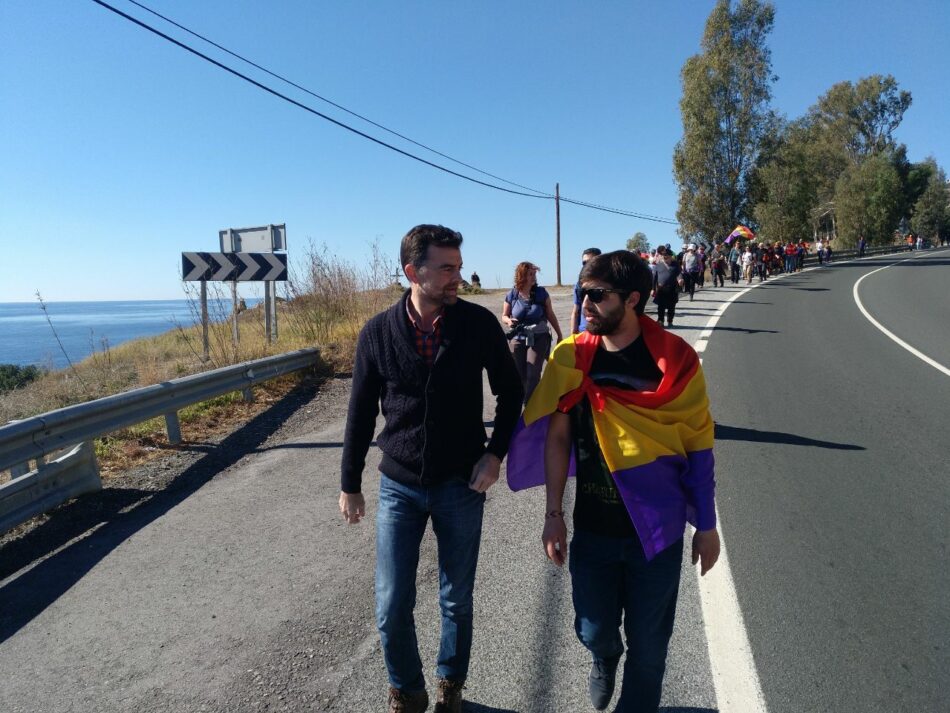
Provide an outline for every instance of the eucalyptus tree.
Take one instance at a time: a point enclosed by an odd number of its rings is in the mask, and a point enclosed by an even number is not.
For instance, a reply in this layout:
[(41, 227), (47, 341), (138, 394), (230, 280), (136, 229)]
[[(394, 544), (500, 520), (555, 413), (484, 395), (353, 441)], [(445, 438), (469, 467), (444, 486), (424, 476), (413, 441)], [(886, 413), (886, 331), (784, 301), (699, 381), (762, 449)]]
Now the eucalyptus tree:
[(874, 155), (859, 164), (849, 167), (838, 179), (835, 190), (835, 208), (837, 219), (839, 246), (854, 246), (862, 235), (871, 243), (885, 243), (890, 241), (901, 217), (902, 197), (903, 186), (890, 154), (883, 152)]
[(650, 244), (645, 233), (638, 231), (632, 237), (627, 240), (626, 245), (627, 250), (640, 253), (649, 252), (650, 248)]
[(931, 239), (935, 243), (940, 241), (941, 237), (946, 238), (950, 232), (950, 208), (948, 204), (950, 200), (946, 173), (936, 165), (935, 160), (931, 159), (928, 163), (933, 167), (926, 187), (915, 204), (911, 224), (914, 232)]
[(753, 206), (750, 197), (751, 182), (761, 149), (775, 121), (770, 109), (771, 87), (774, 80), (767, 38), (774, 24), (775, 6), (761, 0), (740, 0), (734, 6), (727, 0), (719, 0), (707, 19), (699, 53), (686, 61), (681, 73), (683, 90), (680, 104), (684, 134), (675, 148), (673, 158), (674, 176), (679, 188), (678, 220), (682, 237), (711, 242), (728, 234), (736, 224), (753, 222)]

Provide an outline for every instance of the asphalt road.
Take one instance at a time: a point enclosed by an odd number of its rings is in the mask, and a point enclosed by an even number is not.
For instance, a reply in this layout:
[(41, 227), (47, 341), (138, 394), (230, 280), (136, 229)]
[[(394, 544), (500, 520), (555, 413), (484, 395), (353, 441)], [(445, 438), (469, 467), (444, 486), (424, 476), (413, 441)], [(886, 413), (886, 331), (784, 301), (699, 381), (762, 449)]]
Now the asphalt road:
[[(718, 433), (716, 448), (720, 519), (756, 667), (770, 711), (944, 711), (948, 704), (948, 510), (945, 448), (948, 378), (899, 347), (864, 320), (850, 298), (856, 278), (897, 258), (834, 265), (759, 286), (735, 301), (716, 325), (703, 356)], [(176, 487), (139, 501), (107, 492), (112, 514), (51, 545), (47, 556), (29, 561), (16, 541), (0, 548), (0, 712), (67, 711), (382, 711), (387, 680), (373, 620), (374, 527), (379, 452), (371, 448), (364, 479), (370, 517), (357, 527), (343, 524), (336, 507), (347, 383), (335, 382), (326, 395), (289, 415), (285, 430), (272, 430), (262, 418), (183, 470)], [(587, 654), (573, 635), (569, 577), (545, 561), (539, 542), (544, 504), (541, 490), (513, 494), (502, 483), (489, 492), (476, 590), (476, 640), (467, 696), (469, 713), (591, 711), (586, 695)], [(935, 253), (870, 276), (860, 287), (866, 305), (884, 325), (937, 360), (947, 361), (946, 259)], [(663, 699), (663, 713), (710, 713), (718, 708), (696, 571), (686, 561)], [(435, 546), (430, 532), (424, 540), (416, 615), (423, 657), (431, 676), (438, 632)], [(681, 302), (676, 330), (695, 344), (708, 320), (738, 288), (699, 291), (695, 302)], [(571, 298), (555, 294), (556, 309), (566, 327)], [(502, 295), (479, 297), (499, 313)]]
[(950, 710), (950, 559), (950, 487), (947, 451), (950, 379), (893, 342), (861, 315), (852, 297), (853, 284), (862, 276), (888, 264), (894, 266), (869, 276), (859, 287), (864, 306), (884, 326), (946, 366), (950, 365), (950, 251), (931, 251), (907, 262), (906, 255), (836, 264), (766, 284), (747, 293), (721, 318), (704, 356), (717, 428), (718, 504), (737, 591), (769, 712), (841, 711), (926, 713)]
[[(297, 430), (290, 437), (249, 427), (231, 437), (224, 459), (204, 466), (209, 475), (193, 475), (215, 452), (188, 467), (176, 486), (133, 505), (136, 495), (107, 494), (117, 505), (78, 536), (51, 544), (49, 556), (28, 563), (14, 541), (0, 551), (21, 559), (0, 582), (0, 709), (5, 713), (72, 711), (379, 711), (384, 707), (387, 682), (373, 618), (374, 525), (379, 451), (370, 450), (364, 481), (370, 517), (358, 526), (345, 526), (337, 510), (340, 453), (347, 390), (344, 382), (337, 398), (296, 412)], [(476, 589), (476, 641), (467, 694), (469, 713), (590, 711), (586, 690), (589, 656), (574, 636), (569, 576), (546, 561), (540, 543), (545, 499), (540, 489), (514, 494), (502, 482), (489, 492)], [(707, 713), (716, 709), (695, 571), (685, 560), (679, 610), (664, 694), (666, 713)], [(421, 649), (431, 677), (438, 634), (435, 545), (430, 531), (424, 540), (416, 615)], [(711, 306), (698, 302), (680, 318), (683, 334), (693, 341)], [(566, 328), (572, 302), (566, 289), (553, 298)], [(500, 314), (502, 294), (477, 298)], [(35, 534), (35, 539), (70, 513), (68, 506)]]

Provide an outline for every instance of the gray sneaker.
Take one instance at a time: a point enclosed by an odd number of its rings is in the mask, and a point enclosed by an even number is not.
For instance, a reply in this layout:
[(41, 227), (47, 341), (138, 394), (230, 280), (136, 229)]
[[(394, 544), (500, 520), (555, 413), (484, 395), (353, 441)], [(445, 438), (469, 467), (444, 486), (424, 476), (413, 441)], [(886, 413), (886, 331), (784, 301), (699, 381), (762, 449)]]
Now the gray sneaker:
[(605, 710), (609, 704), (613, 694), (616, 680), (616, 673), (620, 658), (619, 655), (610, 659), (600, 659), (594, 658), (589, 675), (589, 693), (592, 706), (598, 711)]
[(429, 703), (428, 693), (424, 690), (408, 692), (391, 687), (390, 686), (388, 700), (388, 713), (424, 713), (428, 707)]

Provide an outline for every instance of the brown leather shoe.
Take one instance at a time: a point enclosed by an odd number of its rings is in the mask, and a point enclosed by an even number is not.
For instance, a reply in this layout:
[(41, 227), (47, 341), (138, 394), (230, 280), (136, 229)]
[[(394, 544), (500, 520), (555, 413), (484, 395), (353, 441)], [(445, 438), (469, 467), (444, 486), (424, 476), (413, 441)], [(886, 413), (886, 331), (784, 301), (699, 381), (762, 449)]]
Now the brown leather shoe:
[(408, 692), (390, 687), (388, 701), (388, 713), (424, 713), (428, 707), (429, 699), (427, 692), (424, 690)]
[(464, 681), (457, 681), (441, 678), (438, 681), (438, 688), (435, 708), (433, 713), (461, 713), (463, 697), (462, 692), (464, 688)]

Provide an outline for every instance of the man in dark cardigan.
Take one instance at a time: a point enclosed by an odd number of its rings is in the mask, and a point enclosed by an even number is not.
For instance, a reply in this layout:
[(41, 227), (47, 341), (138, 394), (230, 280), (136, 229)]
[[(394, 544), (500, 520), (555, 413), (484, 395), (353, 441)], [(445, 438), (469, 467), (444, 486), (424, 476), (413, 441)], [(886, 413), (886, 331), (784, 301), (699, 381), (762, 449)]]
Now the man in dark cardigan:
[[(388, 710), (392, 713), (421, 713), (429, 706), (413, 617), (420, 543), (430, 516), (438, 545), (442, 630), (437, 665), (437, 713), (460, 713), (463, 687), (468, 670), (473, 632), (473, 591), (486, 490), (496, 482), (520, 412), (523, 390), (503, 332), (495, 316), (485, 308), (457, 298), (462, 279), (461, 234), (439, 225), (418, 225), (407, 233), (401, 243), (401, 263), (411, 286), (396, 305), (372, 318), (359, 333), (343, 450), (340, 509), (348, 523), (357, 523), (366, 514), (361, 488), (362, 474), (381, 401), (385, 424), (377, 440), (382, 453), (377, 529), (376, 617), (391, 685)], [(489, 440), (483, 422), (483, 369), (496, 399), (493, 434)]]

